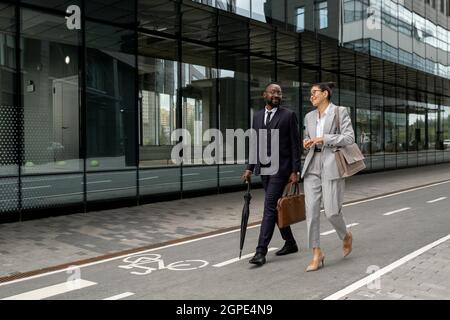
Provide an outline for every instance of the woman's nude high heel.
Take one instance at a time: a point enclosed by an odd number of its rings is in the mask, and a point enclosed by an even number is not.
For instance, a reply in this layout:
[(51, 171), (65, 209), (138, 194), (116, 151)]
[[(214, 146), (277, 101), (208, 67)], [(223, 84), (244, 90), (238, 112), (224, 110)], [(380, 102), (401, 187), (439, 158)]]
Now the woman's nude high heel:
[(322, 253), (317, 259), (314, 257), (310, 264), (308, 266), (306, 270), (306, 272), (315, 271), (322, 267), (323, 269), (324, 265), (324, 259), (325, 257)]

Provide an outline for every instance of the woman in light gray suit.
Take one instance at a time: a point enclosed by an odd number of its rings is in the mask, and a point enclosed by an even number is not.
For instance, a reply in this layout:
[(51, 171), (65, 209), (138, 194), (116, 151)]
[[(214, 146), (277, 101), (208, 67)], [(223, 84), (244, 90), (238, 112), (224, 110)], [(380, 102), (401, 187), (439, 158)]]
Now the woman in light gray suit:
[[(313, 258), (305, 271), (315, 271), (324, 266), (324, 255), (320, 247), (320, 205), (323, 197), (324, 211), (329, 221), (333, 226), (343, 243), (343, 257), (347, 256), (352, 251), (352, 234), (347, 229), (342, 213), (342, 206), (344, 195), (345, 181), (339, 175), (334, 152), (336, 147), (348, 145), (354, 142), (354, 133), (349, 115), (346, 108), (335, 106), (330, 100), (334, 85), (330, 83), (320, 83), (312, 85), (310, 101), (316, 109), (308, 113), (305, 117), (305, 138), (303, 142), (304, 149), (310, 149), (305, 160), (301, 176), (304, 180), (305, 204), (308, 233), (308, 247), (313, 249)], [(340, 133), (338, 133), (335, 117), (337, 108), (339, 108)]]

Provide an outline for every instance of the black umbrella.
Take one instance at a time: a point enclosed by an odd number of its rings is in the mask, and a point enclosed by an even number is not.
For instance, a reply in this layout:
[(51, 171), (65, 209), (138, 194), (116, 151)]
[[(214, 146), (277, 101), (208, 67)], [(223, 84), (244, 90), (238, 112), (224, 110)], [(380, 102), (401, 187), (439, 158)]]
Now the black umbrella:
[(249, 208), (251, 197), (252, 197), (250, 192), (251, 188), (251, 183), (248, 181), (246, 181), (247, 185), (247, 191), (244, 196), (244, 205), (242, 211), (241, 225), (240, 240), (240, 249), (239, 260), (241, 257), (242, 251), (244, 243), (247, 227), (249, 216)]

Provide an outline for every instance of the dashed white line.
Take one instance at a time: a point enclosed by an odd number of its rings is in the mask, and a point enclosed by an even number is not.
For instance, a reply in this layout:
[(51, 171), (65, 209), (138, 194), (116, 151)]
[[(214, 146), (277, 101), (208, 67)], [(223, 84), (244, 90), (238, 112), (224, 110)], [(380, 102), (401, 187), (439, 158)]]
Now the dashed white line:
[(41, 186), (31, 187), (27, 187), (21, 189), (23, 190), (30, 190), (35, 189), (50, 188), (51, 186), (52, 185), (47, 185), (45, 186)]
[(411, 209), (410, 207), (406, 207), (404, 208), (388, 212), (383, 214), (384, 216), (388, 216), (394, 214), (406, 211)]
[(428, 201), (426, 202), (428, 203), (433, 203), (447, 199), (447, 197), (441, 197), (436, 199)]
[(155, 179), (159, 178), (159, 176), (151, 176), (153, 177), (148, 177), (138, 179), (141, 181)]
[[(110, 183), (113, 181), (111, 180), (103, 180), (101, 181), (97, 181), (87, 182), (87, 184), (93, 184), (106, 183)], [(84, 184), (83, 182), (80, 184)]]
[(185, 173), (187, 174), (183, 174), (183, 176), (191, 176), (200, 175), (200, 173)]
[[(336, 230), (329, 230), (331, 231), (327, 231), (320, 234), (321, 235), (323, 236), (331, 234), (336, 232)], [(359, 225), (359, 223), (354, 223), (350, 224), (346, 226), (347, 228)]]
[(62, 283), (34, 290), (20, 294), (4, 298), (1, 300), (39, 300), (51, 297), (57, 295), (85, 288), (91, 286), (96, 285), (97, 283), (81, 279), (76, 280)]
[(346, 296), (356, 290), (371, 283), (385, 274), (413, 259), (425, 252), (450, 239), (450, 234), (432, 243), (421, 248), (398, 260), (385, 267), (366, 277), (358, 281), (335, 293), (323, 299), (326, 300), (337, 300), (342, 298)]
[[(228, 260), (217, 264), (213, 265), (213, 267), (221, 267), (237, 262), (241, 261), (242, 259), (246, 259), (252, 257), (256, 253), (250, 253), (252, 254), (248, 254), (240, 257), (242, 258), (240, 260), (239, 257)], [(279, 249), (272, 247), (274, 248), (269, 248), (268, 251), (269, 252)]]
[(103, 299), (104, 300), (117, 300), (121, 299), (134, 295), (134, 293), (130, 292), (127, 292), (120, 294), (110, 297)]

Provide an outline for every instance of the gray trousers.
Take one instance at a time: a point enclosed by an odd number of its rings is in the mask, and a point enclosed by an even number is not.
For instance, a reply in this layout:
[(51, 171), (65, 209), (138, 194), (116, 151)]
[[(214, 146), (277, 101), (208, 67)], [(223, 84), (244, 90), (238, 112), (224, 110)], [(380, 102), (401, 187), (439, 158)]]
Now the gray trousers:
[(337, 179), (333, 180), (323, 179), (321, 172), (323, 166), (322, 153), (316, 152), (305, 175), (304, 180), (305, 205), (307, 225), (308, 248), (315, 248), (320, 247), (320, 218), (321, 202), (323, 199), (323, 205), (326, 217), (336, 231), (338, 236), (342, 241), (345, 237), (347, 232), (346, 224), (343, 218), (342, 211), (342, 205), (344, 197), (345, 179)]

